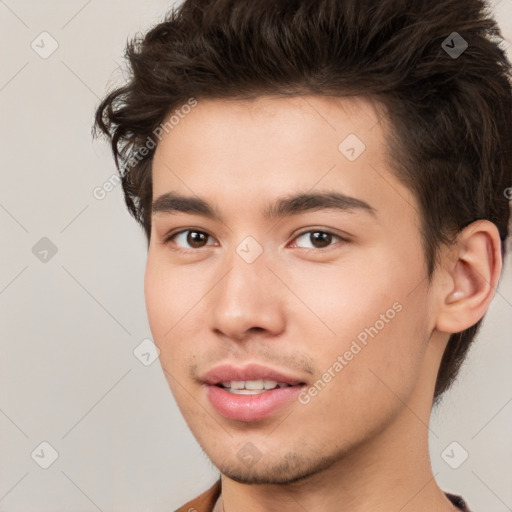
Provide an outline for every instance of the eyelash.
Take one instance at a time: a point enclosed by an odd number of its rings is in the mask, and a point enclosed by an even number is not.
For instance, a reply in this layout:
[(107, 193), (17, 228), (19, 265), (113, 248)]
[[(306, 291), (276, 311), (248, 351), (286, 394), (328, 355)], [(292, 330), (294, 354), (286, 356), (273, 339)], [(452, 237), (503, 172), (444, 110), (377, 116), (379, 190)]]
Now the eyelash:
[[(331, 231), (323, 229), (308, 229), (297, 234), (292, 241), (293, 241), (305, 234), (312, 233), (321, 233), (330, 235), (335, 238), (339, 239), (341, 241), (346, 243), (350, 242), (349, 236), (345, 237)], [(206, 231), (193, 228), (188, 228), (190, 229), (181, 230), (177, 232), (169, 234), (163, 241), (163, 245), (169, 245), (178, 235), (189, 232), (194, 232), (203, 234), (212, 237)], [(311, 252), (325, 252), (332, 248), (335, 244), (333, 243), (324, 248), (311, 248), (297, 247), (308, 253)], [(185, 249), (180, 247), (172, 248), (172, 250), (185, 253), (196, 252), (207, 247), (208, 245), (204, 247), (193, 249), (195, 248)]]

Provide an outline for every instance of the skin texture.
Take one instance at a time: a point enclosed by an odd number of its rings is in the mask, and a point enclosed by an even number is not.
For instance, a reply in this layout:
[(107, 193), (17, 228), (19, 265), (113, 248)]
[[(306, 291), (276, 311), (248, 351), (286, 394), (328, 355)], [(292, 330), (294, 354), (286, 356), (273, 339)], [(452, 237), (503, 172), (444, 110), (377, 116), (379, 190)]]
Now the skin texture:
[[(185, 213), (154, 214), (146, 271), (145, 292), (149, 322), (165, 375), (182, 414), (204, 451), (222, 474), (222, 504), (226, 511), (293, 511), (298, 510), (366, 512), (388, 510), (424, 512), (455, 510), (437, 485), (431, 472), (428, 449), (428, 427), (436, 375), (450, 332), (461, 331), (482, 317), (492, 298), (501, 267), (498, 231), (489, 221), (476, 222), (461, 233), (459, 244), (444, 250), (431, 283), (428, 279), (420, 234), (420, 221), (416, 200), (391, 172), (384, 136), (386, 129), (378, 107), (366, 100), (309, 96), (298, 98), (261, 97), (251, 101), (203, 100), (158, 143), (153, 164), (153, 199), (169, 191), (207, 200), (222, 217), (222, 221)], [(373, 325), (395, 305), (396, 314), (367, 343), (306, 405), (295, 400), (262, 421), (244, 422), (225, 419), (211, 405), (199, 377), (219, 363), (260, 363), (299, 378), (308, 390), (351, 346), (361, 332)], [(261, 213), (278, 199), (295, 193), (335, 191), (367, 202), (374, 210), (374, 215), (360, 209), (309, 211), (278, 219), (266, 219)], [(367, 148), (356, 160), (350, 162), (337, 147), (350, 134), (356, 134)], [(235, 250), (247, 236), (253, 237), (264, 252), (249, 264)], [(262, 458), (249, 467), (237, 455), (250, 441)], [(186, 232), (165, 243), (167, 235), (189, 229), (206, 233), (202, 243), (191, 245)], [(318, 231), (334, 234), (323, 249), (310, 235)]]

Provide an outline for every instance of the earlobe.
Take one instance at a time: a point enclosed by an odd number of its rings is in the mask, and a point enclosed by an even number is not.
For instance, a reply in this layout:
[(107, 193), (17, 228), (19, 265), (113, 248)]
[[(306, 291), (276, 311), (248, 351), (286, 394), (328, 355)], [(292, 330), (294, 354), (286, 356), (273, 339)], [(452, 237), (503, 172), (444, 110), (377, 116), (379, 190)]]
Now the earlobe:
[(445, 280), (446, 285), (441, 288), (436, 327), (440, 331), (450, 333), (460, 332), (474, 325), (483, 317), (491, 302), (498, 283), (502, 265), (501, 254), (501, 243), (498, 230), (494, 224), (488, 221), (476, 221), (461, 231), (452, 250), (455, 256), (443, 271), (448, 274), (449, 279)]

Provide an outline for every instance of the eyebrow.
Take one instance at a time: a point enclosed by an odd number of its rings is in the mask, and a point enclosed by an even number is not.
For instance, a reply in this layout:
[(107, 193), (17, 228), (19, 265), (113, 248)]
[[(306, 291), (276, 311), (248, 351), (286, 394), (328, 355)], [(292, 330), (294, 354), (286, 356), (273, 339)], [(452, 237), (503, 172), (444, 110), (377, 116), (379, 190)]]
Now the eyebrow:
[[(357, 210), (376, 216), (376, 209), (362, 200), (336, 192), (320, 192), (318, 193), (301, 193), (280, 198), (275, 203), (268, 206), (262, 213), (266, 219), (273, 219), (296, 215), (309, 211), (315, 211), (327, 209), (333, 209), (350, 212)], [(223, 221), (221, 214), (211, 205), (203, 199), (198, 197), (184, 196), (176, 192), (166, 192), (152, 201), (152, 215), (161, 214), (183, 213), (200, 215), (211, 219)]]

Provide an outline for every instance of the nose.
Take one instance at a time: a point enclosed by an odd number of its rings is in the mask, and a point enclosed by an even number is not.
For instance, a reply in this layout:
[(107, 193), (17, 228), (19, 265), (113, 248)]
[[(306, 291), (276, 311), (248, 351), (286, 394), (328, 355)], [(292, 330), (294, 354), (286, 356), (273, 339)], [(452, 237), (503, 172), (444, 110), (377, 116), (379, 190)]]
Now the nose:
[(235, 340), (242, 340), (257, 332), (264, 332), (268, 335), (273, 336), (277, 335), (285, 329), (285, 313), (284, 308), (285, 288), (267, 267), (267, 260), (264, 253), (254, 262), (248, 263), (235, 252), (226, 264), (226, 274), (212, 291), (211, 301), (210, 318), (211, 327), (216, 333)]

